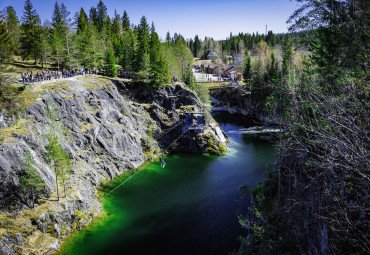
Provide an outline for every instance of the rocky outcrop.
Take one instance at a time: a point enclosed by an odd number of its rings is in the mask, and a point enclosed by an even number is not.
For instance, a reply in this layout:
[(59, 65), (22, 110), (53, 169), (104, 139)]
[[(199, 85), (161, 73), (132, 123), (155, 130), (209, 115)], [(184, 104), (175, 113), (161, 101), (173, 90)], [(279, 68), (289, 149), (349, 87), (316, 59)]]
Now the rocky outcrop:
[[(177, 138), (171, 149), (183, 151), (181, 144), (185, 141), (192, 152), (209, 152), (220, 153), (226, 149), (227, 138), (216, 123), (211, 119), (204, 127), (201, 133), (190, 133), (182, 134), (184, 112), (191, 108), (196, 110), (196, 95), (190, 90), (181, 86), (167, 86), (154, 90), (144, 85), (134, 88), (118, 80), (111, 80), (96, 77), (90, 78), (83, 77), (78, 79), (42, 85), (38, 84), (28, 89), (36, 95), (34, 102), (13, 122), (11, 116), (0, 115), (8, 120), (0, 130), (0, 208), (3, 212), (0, 216), (0, 254), (12, 254), (16, 253), (27, 254), (47, 254), (56, 250), (62, 241), (72, 230), (87, 224), (102, 210), (97, 195), (97, 190), (100, 185), (131, 169), (137, 168), (147, 160), (153, 158)], [(62, 198), (57, 203), (55, 189), (55, 174), (52, 168), (45, 162), (44, 155), (47, 139), (46, 135), (54, 124), (57, 128), (62, 146), (71, 158), (73, 172), (66, 184), (66, 197), (62, 191)], [(44, 193), (45, 198), (37, 202), (36, 208), (31, 209), (31, 196), (20, 189), (20, 178), (24, 173), (23, 155), (25, 150), (30, 151), (35, 161), (34, 165), (46, 186)], [(46, 112), (51, 109), (55, 109), (57, 120), (52, 123)], [(161, 137), (158, 141), (153, 138)]]
[(239, 86), (229, 86), (225, 87), (221, 87), (210, 89), (210, 99), (212, 102), (212, 112), (227, 112), (233, 114), (241, 114), (247, 117), (257, 118), (263, 122), (267, 121), (267, 114), (265, 111), (266, 91), (262, 90), (255, 89), (251, 92)]

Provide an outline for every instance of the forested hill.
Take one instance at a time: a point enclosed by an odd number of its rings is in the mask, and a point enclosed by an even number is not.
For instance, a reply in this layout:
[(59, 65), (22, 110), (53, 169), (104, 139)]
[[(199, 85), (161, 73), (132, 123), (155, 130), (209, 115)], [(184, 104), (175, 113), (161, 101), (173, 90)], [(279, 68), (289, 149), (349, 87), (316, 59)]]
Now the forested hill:
[(24, 60), (33, 60), (35, 64), (40, 64), (42, 68), (61, 71), (65, 70), (85, 68), (91, 70), (100, 68), (105, 71), (105, 75), (115, 77), (119, 71), (127, 73), (130, 77), (140, 81), (149, 82), (155, 87), (162, 86), (169, 83), (172, 77), (182, 79), (191, 73), (190, 66), (193, 60), (192, 55), (183, 37), (174, 38), (170, 43), (161, 43), (154, 24), (149, 24), (145, 15), (137, 25), (131, 24), (128, 14), (124, 10), (122, 16), (116, 12), (114, 17), (107, 16), (107, 6), (100, 0), (97, 5), (89, 10), (80, 9), (73, 17), (64, 3), (55, 3), (50, 22), (40, 20), (37, 10), (33, 6), (30, 0), (26, 0), (21, 18), (18, 17), (13, 7), (9, 5), (0, 21), (1, 43), (1, 62), (7, 62), (13, 54), (19, 56)]
[[(237, 35), (231, 35), (223, 40), (214, 40), (213, 38), (205, 37), (204, 40), (200, 39), (198, 35), (186, 41), (194, 56), (195, 57), (206, 59), (209, 52), (216, 52), (222, 62), (227, 63), (227, 56), (235, 57), (239, 57), (243, 60), (245, 56), (249, 52), (254, 50), (260, 42), (265, 42), (270, 48), (283, 47), (291, 42), (298, 47), (307, 47), (306, 42), (304, 39), (308, 33), (304, 31), (302, 32), (295, 32), (274, 34), (273, 31), (268, 31), (267, 34), (249, 33), (240, 33)], [(167, 38), (166, 41), (170, 40), (170, 34), (167, 34)], [(178, 36), (176, 33), (175, 38)]]
[(369, 120), (370, 112), (370, 75), (369, 71), (370, 33), (370, 2), (363, 0), (347, 0), (343, 1), (327, 0), (300, 0), (301, 7), (289, 19), (292, 30), (311, 30), (311, 37), (309, 41), (311, 53), (299, 67), (293, 61), (295, 51), (288, 51), (284, 58), (287, 69), (277, 80), (262, 82), (262, 86), (271, 88), (266, 105), (272, 120), (280, 124), (286, 130), (274, 138), (279, 157), (277, 169), (272, 169), (268, 180), (251, 190), (254, 202), (249, 214), (240, 221), (248, 231), (248, 238), (244, 240), (239, 254), (370, 254), (370, 248), (370, 132)]

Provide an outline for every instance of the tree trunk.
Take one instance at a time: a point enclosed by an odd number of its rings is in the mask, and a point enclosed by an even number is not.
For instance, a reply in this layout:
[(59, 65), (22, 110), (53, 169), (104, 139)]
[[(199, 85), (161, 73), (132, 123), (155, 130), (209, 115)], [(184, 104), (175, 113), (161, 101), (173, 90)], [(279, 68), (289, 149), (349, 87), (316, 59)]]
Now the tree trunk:
[(63, 183), (65, 196), (66, 198), (66, 188), (65, 183)]
[[(59, 200), (59, 194), (58, 181), (58, 177), (56, 173), (56, 184), (57, 192), (58, 202)], [(56, 170), (56, 172), (57, 172), (57, 171)]]
[(66, 31), (66, 42), (67, 54), (69, 61), (69, 70), (71, 67), (71, 60), (69, 48), (68, 33), (68, 31)]

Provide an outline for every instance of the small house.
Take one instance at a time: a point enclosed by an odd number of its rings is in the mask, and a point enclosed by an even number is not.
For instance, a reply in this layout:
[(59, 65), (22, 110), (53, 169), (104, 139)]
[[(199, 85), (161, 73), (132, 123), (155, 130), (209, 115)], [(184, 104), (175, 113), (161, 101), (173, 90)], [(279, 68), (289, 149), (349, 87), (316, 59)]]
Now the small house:
[(218, 56), (216, 52), (209, 51), (207, 55), (207, 59), (210, 60), (214, 60), (218, 58)]

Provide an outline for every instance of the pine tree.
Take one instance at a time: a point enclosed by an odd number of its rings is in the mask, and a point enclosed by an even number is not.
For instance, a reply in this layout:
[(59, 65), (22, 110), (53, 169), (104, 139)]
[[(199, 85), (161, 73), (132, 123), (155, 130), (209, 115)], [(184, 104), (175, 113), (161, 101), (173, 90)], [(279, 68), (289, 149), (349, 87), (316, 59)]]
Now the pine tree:
[(81, 8), (78, 18), (77, 25), (77, 34), (85, 34), (87, 32), (88, 26), (88, 19), (86, 14), (83, 8)]
[(99, 23), (98, 19), (98, 15), (97, 10), (95, 7), (91, 7), (90, 11), (89, 12), (89, 22), (97, 28), (98, 28), (98, 23)]
[(21, 176), (20, 181), (20, 185), (21, 189), (26, 195), (30, 194), (31, 196), (31, 204), (32, 202), (31, 208), (34, 208), (34, 204), (40, 196), (45, 187), (45, 183), (42, 180), (35, 167), (34, 168), (35, 161), (32, 155), (29, 150), (25, 149), (24, 154), (23, 162), (25, 166), (25, 174)]
[(42, 67), (44, 67), (44, 64), (46, 68), (48, 68), (47, 66), (48, 60), (51, 56), (52, 48), (51, 41), (52, 33), (50, 28), (46, 26), (44, 26), (41, 33), (40, 50), (42, 62)]
[(247, 85), (248, 86), (250, 86), (250, 82), (252, 74), (252, 71), (251, 56), (248, 54), (245, 59), (245, 63), (243, 71), (243, 78)]
[(125, 10), (122, 18), (122, 30), (126, 32), (129, 30), (130, 30), (130, 21), (126, 11)]
[(17, 54), (19, 52), (20, 46), (20, 33), (19, 20), (13, 7), (12, 6), (8, 6), (7, 8), (6, 6), (6, 24), (10, 38), (10, 42), (12, 51)]
[(41, 31), (40, 21), (39, 17), (37, 13), (33, 8), (33, 6), (30, 0), (26, 0), (24, 8), (24, 13), (22, 17), (22, 21), (21, 48), (21, 53), (23, 58), (33, 57), (36, 64), (39, 57), (40, 45), (40, 29)]
[(184, 75), (185, 69), (187, 68), (188, 64), (192, 62), (193, 61), (193, 57), (191, 51), (190, 53), (190, 49), (186, 46), (186, 43), (182, 36), (177, 35), (176, 38), (174, 46), (174, 48), (180, 69), (180, 77), (183, 77)]
[(53, 30), (52, 34), (51, 35), (51, 43), (53, 51), (54, 51), (53, 56), (54, 59), (57, 63), (58, 72), (59, 72), (62, 65), (63, 53), (63, 48), (64, 50), (63, 43), (63, 38), (57, 30)]
[(84, 49), (88, 52), (89, 60), (89, 65), (95, 66), (98, 67), (102, 67), (105, 55), (105, 50), (107, 46), (105, 43), (101, 33), (99, 33), (96, 27), (92, 25), (90, 25), (88, 31), (89, 45), (87, 49)]
[(190, 63), (189, 63), (184, 73), (183, 79), (185, 84), (189, 86), (192, 90), (195, 89), (195, 77), (194, 77), (192, 69)]
[(201, 47), (202, 49), (202, 44), (197, 34), (194, 39), (194, 49), (193, 53), (194, 57), (200, 57)]
[(112, 47), (109, 47), (107, 50), (105, 58), (104, 71), (104, 75), (111, 77), (116, 77), (118, 73), (116, 65), (116, 63), (113, 50)]
[(167, 44), (170, 44), (171, 42), (171, 36), (169, 30), (166, 35), (166, 40)]
[(115, 38), (119, 38), (119, 37), (121, 34), (121, 27), (120, 20), (119, 16), (115, 16), (114, 21), (113, 19), (112, 29), (111, 27), (112, 34)]
[(289, 75), (289, 70), (292, 64), (293, 58), (293, 51), (291, 39), (288, 39), (284, 45), (283, 46), (283, 55), (282, 70), (282, 74), (285, 78), (286, 77)]
[(159, 40), (158, 34), (155, 32), (155, 28), (153, 23), (152, 26), (151, 30), (150, 53), (150, 81), (154, 87), (158, 87), (164, 85), (170, 81), (170, 77), (169, 68), (168, 64), (163, 55), (161, 48), (161, 44)]
[(150, 40), (149, 27), (146, 19), (144, 15), (141, 20), (137, 30), (138, 34), (138, 45), (136, 53), (136, 57), (135, 70), (138, 72), (143, 71), (148, 67), (146, 62), (149, 55), (149, 42)]
[(128, 29), (122, 37), (120, 37), (120, 45), (119, 49), (120, 63), (123, 69), (124, 70), (128, 72), (133, 72), (134, 70), (135, 55), (136, 49), (136, 40), (134, 34), (131, 29)]
[(89, 66), (89, 56), (91, 51), (90, 44), (90, 40), (88, 28), (89, 26), (87, 16), (83, 8), (81, 8), (77, 18), (77, 30), (75, 38), (76, 39), (77, 57), (79, 63), (83, 66)]
[(97, 5), (96, 12), (97, 10), (97, 28), (99, 32), (102, 32), (105, 26), (107, 17), (107, 8), (103, 2), (101, 1), (103, 0), (99, 0), (98, 4)]
[(109, 16), (109, 14), (105, 20), (104, 28), (105, 36), (104, 38), (107, 44), (109, 43), (109, 44), (111, 43), (112, 33), (112, 23), (110, 18)]
[(149, 78), (150, 72), (150, 54), (148, 53), (144, 53), (142, 56), (142, 62), (140, 71), (137, 73), (139, 74), (138, 78), (140, 79), (147, 80)]
[(49, 133), (47, 134), (47, 138), (48, 144), (45, 145), (45, 149), (46, 151), (43, 156), (45, 160), (49, 165), (50, 167), (54, 168), (56, 179), (56, 183), (58, 202), (60, 197), (59, 194), (59, 188), (58, 177), (61, 180), (64, 187), (64, 192), (66, 197), (66, 190), (65, 183), (71, 171), (71, 167), (70, 158), (68, 154), (64, 151), (60, 142), (60, 138), (58, 137), (58, 133), (61, 133), (62, 129), (58, 121), (58, 112), (53, 104), (49, 104), (46, 110), (48, 119), (49, 119), (51, 126)]
[(71, 168), (70, 159), (67, 153), (63, 149), (60, 143), (57, 135), (52, 130), (47, 137), (48, 143), (49, 144), (45, 145), (46, 152), (44, 155), (45, 161), (50, 164), (50, 167), (54, 168), (55, 173), (56, 177), (56, 182), (58, 201), (60, 200), (58, 178), (60, 178), (64, 186), (64, 191), (66, 196), (65, 182), (68, 178), (68, 175)]
[(54, 9), (52, 15), (52, 25), (55, 31), (56, 30), (59, 34), (63, 34), (63, 31), (65, 27), (63, 16), (61, 10), (61, 8), (57, 1), (56, 0), (54, 7)]
[(0, 21), (0, 63), (2, 63), (6, 61), (11, 55), (11, 50), (10, 43), (11, 39), (8, 32), (7, 28), (5, 24), (1, 19)]
[(267, 79), (270, 82), (274, 82), (272, 83), (276, 84), (278, 72), (278, 63), (276, 57), (276, 55), (274, 51), (271, 51), (271, 55), (270, 60), (271, 58), (271, 63), (269, 65)]

